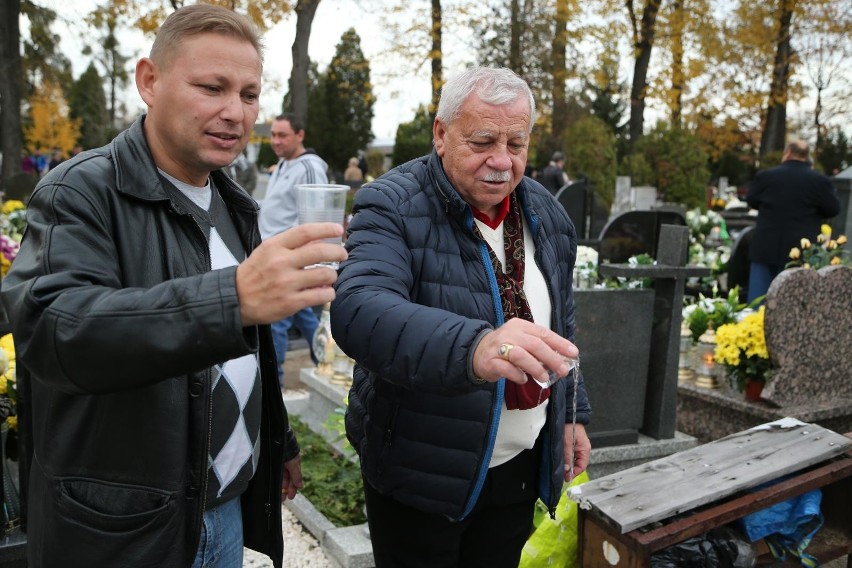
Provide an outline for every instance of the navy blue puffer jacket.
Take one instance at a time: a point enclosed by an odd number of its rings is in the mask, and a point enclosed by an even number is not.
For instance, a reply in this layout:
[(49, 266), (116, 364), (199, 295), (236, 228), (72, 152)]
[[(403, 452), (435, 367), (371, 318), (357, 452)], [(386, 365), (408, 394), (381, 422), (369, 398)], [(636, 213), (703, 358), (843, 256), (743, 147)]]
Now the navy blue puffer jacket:
[[(486, 245), (474, 235), (472, 211), (448, 180), (435, 152), (398, 167), (357, 191), (347, 241), (350, 258), (341, 265), (331, 312), (332, 334), (341, 349), (357, 361), (346, 419), (347, 436), (359, 454), (364, 475), (379, 492), (421, 510), (462, 520), (471, 510), (480, 493), (490, 459), (502, 408), (505, 380), (478, 385), (472, 380), (470, 360), (481, 333), (504, 323), (498, 291)], [(575, 322), (571, 281), (577, 246), (575, 229), (563, 210), (546, 189), (527, 177), (515, 188), (536, 245), (536, 261), (548, 285), (552, 307), (552, 329), (573, 341)], [(559, 381), (553, 389), (545, 428), (540, 479), (540, 497), (551, 509), (557, 504), (563, 481), (563, 425), (571, 421), (572, 381)], [(582, 381), (578, 396), (578, 423), (588, 423), (591, 412)]]

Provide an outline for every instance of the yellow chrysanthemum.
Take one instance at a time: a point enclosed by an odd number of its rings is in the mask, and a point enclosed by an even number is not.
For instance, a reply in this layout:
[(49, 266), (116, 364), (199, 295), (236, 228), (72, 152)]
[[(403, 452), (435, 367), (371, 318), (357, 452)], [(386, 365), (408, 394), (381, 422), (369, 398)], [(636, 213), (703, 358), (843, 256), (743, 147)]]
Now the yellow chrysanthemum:
[(0, 212), (7, 215), (15, 211), (25, 208), (25, 204), (21, 201), (17, 200), (9, 200), (3, 203), (2, 208), (0, 208)]
[(16, 416), (10, 416), (6, 418), (6, 424), (12, 429), (17, 430), (18, 424), (18, 417)]
[(809, 249), (812, 245), (809, 239), (805, 238), (801, 238), (800, 242), (800, 246), (802, 250), (804, 250)]
[(717, 361), (722, 364), (735, 367), (745, 364), (749, 358), (768, 359), (768, 351), (766, 345), (764, 331), (764, 310), (762, 306), (759, 311), (748, 315), (739, 322), (720, 326), (716, 332), (716, 341), (715, 356)]
[(15, 348), (13, 336), (12, 334), (7, 334), (0, 337), (0, 349), (4, 350), (11, 361), (15, 359)]
[(847, 238), (846, 235), (840, 235), (836, 240), (836, 241), (838, 245), (842, 245), (846, 243), (847, 242)]
[(789, 254), (789, 258), (794, 259), (799, 259), (801, 255), (799, 248), (795, 247), (794, 247), (790, 250)]
[(832, 233), (832, 229), (830, 225), (826, 224), (822, 224), (821, 227), (821, 234), (825, 236), (826, 238), (830, 238), (830, 237)]
[(839, 265), (841, 264), (841, 260), (840, 257), (834, 257), (830, 260), (830, 264), (833, 265)]

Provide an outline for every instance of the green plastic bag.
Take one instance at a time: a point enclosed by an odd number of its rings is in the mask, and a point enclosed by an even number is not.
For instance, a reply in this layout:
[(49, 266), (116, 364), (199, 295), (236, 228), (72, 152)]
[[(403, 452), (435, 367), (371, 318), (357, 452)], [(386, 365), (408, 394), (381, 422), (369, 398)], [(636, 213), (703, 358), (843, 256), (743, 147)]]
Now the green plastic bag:
[[(578, 535), (578, 511), (577, 504), (567, 498), (567, 489), (562, 495), (556, 510), (556, 518), (552, 520), (546, 512), (541, 516), (533, 533), (527, 541), (522, 551), (519, 568), (573, 568), (577, 565)], [(588, 473), (584, 472), (568, 484), (565, 488), (583, 484), (589, 480)]]

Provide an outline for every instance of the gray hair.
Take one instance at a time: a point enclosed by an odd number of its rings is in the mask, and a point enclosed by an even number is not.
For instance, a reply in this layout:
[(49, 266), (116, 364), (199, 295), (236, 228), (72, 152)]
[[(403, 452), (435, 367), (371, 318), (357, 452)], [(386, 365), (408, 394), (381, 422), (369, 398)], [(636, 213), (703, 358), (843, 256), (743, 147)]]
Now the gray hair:
[(530, 119), (529, 128), (530, 132), (535, 122), (536, 113), (533, 95), (527, 83), (510, 69), (506, 68), (472, 67), (449, 79), (442, 88), (436, 115), (444, 124), (448, 124), (459, 116), (461, 106), (471, 94), (475, 94), (485, 103), (495, 105), (504, 105), (514, 102), (522, 97), (526, 97), (528, 101), (530, 110)]

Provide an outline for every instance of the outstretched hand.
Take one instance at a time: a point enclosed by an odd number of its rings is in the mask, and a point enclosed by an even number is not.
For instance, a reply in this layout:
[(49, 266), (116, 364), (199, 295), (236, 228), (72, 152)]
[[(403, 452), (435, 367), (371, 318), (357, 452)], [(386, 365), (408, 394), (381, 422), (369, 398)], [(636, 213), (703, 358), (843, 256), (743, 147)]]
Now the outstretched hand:
[(473, 359), (473, 368), (475, 376), (486, 381), (493, 382), (502, 377), (519, 384), (527, 382), (526, 373), (542, 382), (548, 381), (548, 369), (560, 376), (566, 376), (569, 369), (563, 357), (576, 358), (579, 354), (577, 347), (572, 343), (549, 329), (519, 318), (512, 318), (498, 328), (484, 336), (477, 347)]
[(243, 326), (271, 323), (285, 318), (306, 307), (321, 305), (334, 299), (335, 293), (332, 287), (337, 277), (336, 271), (329, 267), (312, 267), (317, 264), (325, 262), (340, 262), (348, 258), (343, 246), (319, 242), (323, 238), (343, 237), (343, 226), (333, 223), (313, 223), (298, 226), (263, 241), (236, 270), (236, 286)]
[[(564, 481), (569, 482), (586, 470), (590, 461), (591, 443), (585, 428), (584, 424), (566, 424), (564, 432), (564, 458), (565, 468)], [(572, 450), (574, 457), (574, 466), (572, 471), (570, 471), (571, 457)], [(574, 443), (572, 448), (572, 428), (574, 429), (573, 438)]]

